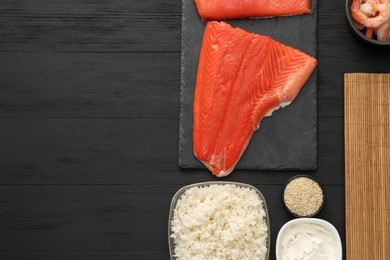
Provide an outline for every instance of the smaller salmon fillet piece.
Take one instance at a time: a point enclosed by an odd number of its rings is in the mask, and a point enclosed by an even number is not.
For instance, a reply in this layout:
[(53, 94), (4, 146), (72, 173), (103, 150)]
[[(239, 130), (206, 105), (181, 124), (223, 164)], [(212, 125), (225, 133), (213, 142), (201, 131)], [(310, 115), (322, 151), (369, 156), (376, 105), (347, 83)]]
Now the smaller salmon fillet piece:
[(233, 28), (228, 23), (214, 21), (206, 24), (199, 60), (194, 98), (193, 117), (193, 136), (194, 154), (214, 175), (221, 177), (230, 174), (241, 157), (247, 146), (254, 131), (257, 130), (263, 117), (271, 115), (273, 111), (292, 102), (315, 68), (317, 63), (316, 59), (296, 49), (284, 45), (269, 37), (247, 32), (239, 28)]
[(218, 20), (227, 19), (250, 18), (255, 18), (279, 16), (285, 16), (306, 14), (311, 12), (310, 8), (311, 4), (311, 0), (194, 0), (199, 14), (203, 20)]

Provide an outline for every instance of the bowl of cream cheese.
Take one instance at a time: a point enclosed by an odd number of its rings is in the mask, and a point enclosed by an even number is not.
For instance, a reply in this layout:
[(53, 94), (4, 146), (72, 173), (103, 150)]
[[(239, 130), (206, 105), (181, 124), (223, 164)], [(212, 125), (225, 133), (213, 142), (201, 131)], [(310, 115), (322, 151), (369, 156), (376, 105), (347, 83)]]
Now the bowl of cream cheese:
[(299, 218), (287, 222), (280, 230), (277, 237), (276, 246), (276, 258), (279, 260), (288, 260), (292, 259), (301, 260), (316, 260), (321, 259), (342, 260), (342, 246), (339, 234), (336, 228), (330, 223), (324, 220), (316, 218)]

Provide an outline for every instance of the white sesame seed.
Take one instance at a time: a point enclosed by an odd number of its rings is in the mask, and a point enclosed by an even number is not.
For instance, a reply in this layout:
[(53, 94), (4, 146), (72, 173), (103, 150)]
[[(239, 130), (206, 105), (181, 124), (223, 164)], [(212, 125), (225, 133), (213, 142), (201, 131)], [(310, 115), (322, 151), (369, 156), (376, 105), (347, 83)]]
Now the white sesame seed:
[(322, 190), (320, 186), (317, 182), (310, 178), (306, 177), (298, 177), (291, 180), (286, 186), (283, 196), (284, 201), (287, 208), (293, 213), (300, 216), (308, 216), (312, 215), (318, 211), (323, 203), (324, 197)]

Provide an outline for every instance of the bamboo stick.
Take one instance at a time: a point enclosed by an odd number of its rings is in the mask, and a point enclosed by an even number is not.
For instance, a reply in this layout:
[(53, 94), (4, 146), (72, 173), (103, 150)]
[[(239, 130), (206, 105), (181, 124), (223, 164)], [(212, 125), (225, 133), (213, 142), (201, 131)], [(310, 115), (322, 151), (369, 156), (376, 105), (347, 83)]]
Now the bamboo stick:
[(390, 154), (390, 74), (373, 74), (355, 73), (344, 75), (344, 119), (345, 133), (344, 137), (345, 151), (345, 196), (346, 218), (346, 253), (347, 259), (355, 260), (378, 259), (390, 259)]

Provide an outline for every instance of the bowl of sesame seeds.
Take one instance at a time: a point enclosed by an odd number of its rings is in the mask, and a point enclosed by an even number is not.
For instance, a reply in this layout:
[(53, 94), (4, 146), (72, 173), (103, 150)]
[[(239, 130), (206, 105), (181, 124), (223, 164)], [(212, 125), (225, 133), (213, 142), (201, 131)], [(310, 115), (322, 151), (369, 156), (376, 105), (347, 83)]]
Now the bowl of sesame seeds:
[(296, 175), (287, 181), (283, 189), (282, 196), (282, 200), (285, 207), (289, 213), (296, 217), (312, 217), (316, 215), (322, 208), (325, 202), (325, 194), (323, 186), (313, 177), (309, 175)]

